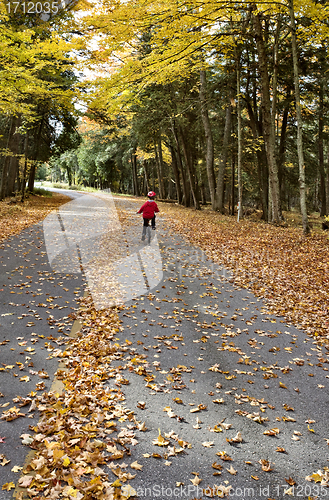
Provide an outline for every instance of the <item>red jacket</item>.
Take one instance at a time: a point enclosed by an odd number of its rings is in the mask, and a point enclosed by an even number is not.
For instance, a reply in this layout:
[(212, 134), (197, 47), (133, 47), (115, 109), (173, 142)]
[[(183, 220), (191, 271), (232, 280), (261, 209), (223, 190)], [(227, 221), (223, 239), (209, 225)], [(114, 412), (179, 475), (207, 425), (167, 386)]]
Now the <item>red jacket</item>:
[(143, 218), (147, 219), (151, 219), (154, 217), (155, 213), (159, 212), (159, 209), (155, 201), (153, 201), (147, 200), (149, 201), (145, 202), (137, 213), (143, 213)]

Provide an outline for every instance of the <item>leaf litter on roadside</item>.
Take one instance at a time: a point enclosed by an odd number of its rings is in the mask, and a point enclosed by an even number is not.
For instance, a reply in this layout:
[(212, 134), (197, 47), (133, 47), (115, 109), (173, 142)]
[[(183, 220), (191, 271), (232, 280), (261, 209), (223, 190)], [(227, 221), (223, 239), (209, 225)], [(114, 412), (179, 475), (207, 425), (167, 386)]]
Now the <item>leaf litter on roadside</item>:
[[(124, 369), (138, 372), (138, 368), (143, 365), (144, 359), (134, 355), (134, 361), (128, 361), (124, 368), (120, 366), (116, 368), (112, 365), (112, 361), (123, 359), (129, 348), (128, 343), (121, 344), (117, 341), (121, 327), (116, 312), (111, 310), (96, 311), (88, 297), (81, 306), (80, 317), (83, 326), (76, 339), (68, 339), (64, 352), (57, 350), (56, 355), (65, 365), (65, 370), (59, 370), (64, 387), (62, 392), (46, 392), (36, 397), (35, 401), (41, 417), (38, 423), (33, 427), (34, 435), (22, 434), (23, 442), (35, 450), (35, 455), (23, 471), (24, 475), (19, 481), (19, 487), (26, 488), (29, 497), (56, 498), (62, 495), (79, 500), (95, 498), (103, 499), (128, 498), (121, 488), (122, 484), (136, 476), (124, 471), (124, 464), (115, 466), (115, 462), (131, 455), (130, 447), (138, 443), (136, 432), (145, 430), (145, 424), (138, 421), (132, 411), (125, 408), (124, 403), (125, 398), (120, 386), (127, 382), (122, 373)], [(117, 479), (110, 479), (102, 468), (107, 465)], [(131, 465), (134, 470), (141, 470), (142, 465), (135, 461)], [(108, 384), (112, 378), (114, 382), (112, 388)], [(11, 485), (3, 485), (7, 490)]]

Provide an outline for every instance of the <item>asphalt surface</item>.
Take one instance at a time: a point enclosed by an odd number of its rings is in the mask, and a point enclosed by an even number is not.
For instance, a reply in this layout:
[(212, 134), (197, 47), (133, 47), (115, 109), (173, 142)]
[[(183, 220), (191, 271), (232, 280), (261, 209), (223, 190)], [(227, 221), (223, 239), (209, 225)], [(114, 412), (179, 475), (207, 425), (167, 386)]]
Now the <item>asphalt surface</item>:
[[(200, 250), (187, 244), (183, 237), (173, 232), (168, 221), (159, 214), (153, 247), (159, 246), (162, 262), (163, 278), (152, 288), (148, 279), (146, 293), (126, 302), (126, 308), (119, 313), (124, 329), (120, 340), (129, 339), (137, 352), (144, 354), (155, 376), (155, 380), (147, 382), (135, 373), (129, 374), (129, 385), (125, 385), (126, 403), (146, 425), (147, 431), (138, 433), (138, 443), (131, 448), (131, 461), (137, 460), (144, 467), (130, 483), (140, 498), (200, 498), (215, 493), (217, 486), (232, 487), (229, 497), (246, 499), (329, 498), (329, 488), (304, 480), (306, 476), (328, 466), (328, 376), (327, 351), (282, 318), (268, 314), (264, 303), (247, 290), (237, 289), (231, 275), (208, 260)], [(72, 322), (68, 315), (76, 305), (76, 297), (82, 295), (87, 281), (83, 274), (64, 274), (53, 272), (48, 263), (42, 228), (40, 223), (1, 245), (0, 345), (1, 365), (5, 369), (0, 372), (1, 410), (5, 411), (14, 405), (13, 398), (20, 396), (24, 398), (41, 382), (50, 387), (58, 363), (48, 358), (45, 342), (55, 343), (55, 339), (70, 331)], [(11, 471), (14, 465), (22, 466), (28, 449), (21, 445), (20, 437), (37, 418), (36, 413), (33, 418), (21, 417), (9, 422), (0, 420), (0, 436), (6, 438), (0, 444), (0, 452), (11, 462), (1, 467), (1, 484), (17, 480), (19, 474)], [(139, 239), (141, 220), (134, 215), (140, 203), (122, 198), (115, 198), (116, 207), (130, 212), (132, 225), (122, 230), (127, 241)], [(176, 437), (191, 444), (180, 453), (170, 454), (169, 448), (152, 445), (159, 433), (163, 436), (170, 434), (170, 446), (178, 446)], [(269, 472), (262, 470), (261, 460), (270, 461)], [(10, 492), (0, 491), (0, 500), (12, 498)], [(42, 378), (42, 369), (49, 374), (49, 379)], [(196, 476), (201, 480), (199, 485), (192, 484)], [(19, 380), (27, 375), (31, 378), (28, 382)], [(263, 433), (276, 428), (272, 436)], [(223, 452), (225, 461), (215, 453)], [(24, 413), (29, 409), (28, 405), (21, 408)], [(145, 243), (139, 242), (140, 253)], [(76, 197), (79, 193), (69, 192)]]

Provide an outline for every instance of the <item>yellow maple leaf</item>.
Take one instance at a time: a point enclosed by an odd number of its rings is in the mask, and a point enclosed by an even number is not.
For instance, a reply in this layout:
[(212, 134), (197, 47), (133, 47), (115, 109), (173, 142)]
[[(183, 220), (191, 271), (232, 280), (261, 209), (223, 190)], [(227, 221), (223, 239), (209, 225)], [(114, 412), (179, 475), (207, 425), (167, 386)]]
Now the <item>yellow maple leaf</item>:
[(314, 482), (318, 483), (316, 482), (321, 482), (323, 478), (321, 477), (322, 476), (316, 473), (315, 473), (311, 475), (311, 477), (314, 481)]
[(10, 491), (11, 489), (15, 488), (15, 484), (12, 482), (8, 483), (6, 483), (2, 486), (2, 490)]
[(195, 476), (193, 479), (190, 479), (191, 483), (195, 486), (199, 485), (201, 483), (202, 479), (198, 477), (200, 476), (196, 475)]

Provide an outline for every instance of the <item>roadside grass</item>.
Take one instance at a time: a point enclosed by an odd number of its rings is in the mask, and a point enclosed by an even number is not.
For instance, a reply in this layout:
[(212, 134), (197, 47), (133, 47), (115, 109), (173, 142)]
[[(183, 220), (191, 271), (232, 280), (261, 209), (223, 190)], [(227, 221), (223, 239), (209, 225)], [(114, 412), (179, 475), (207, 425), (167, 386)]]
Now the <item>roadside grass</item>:
[(34, 187), (33, 190), (33, 194), (36, 195), (48, 197), (52, 197), (53, 195), (53, 193), (52, 192), (47, 190), (40, 187)]
[[(53, 183), (46, 181), (42, 181), (42, 185), (46, 186), (47, 187), (52, 187), (58, 189), (73, 190), (77, 191), (92, 192), (97, 192), (101, 191), (100, 189), (81, 185), (70, 185), (66, 183)], [(129, 194), (123, 193), (118, 193), (111, 191), (111, 195), (116, 196), (134, 198), (134, 196)]]

